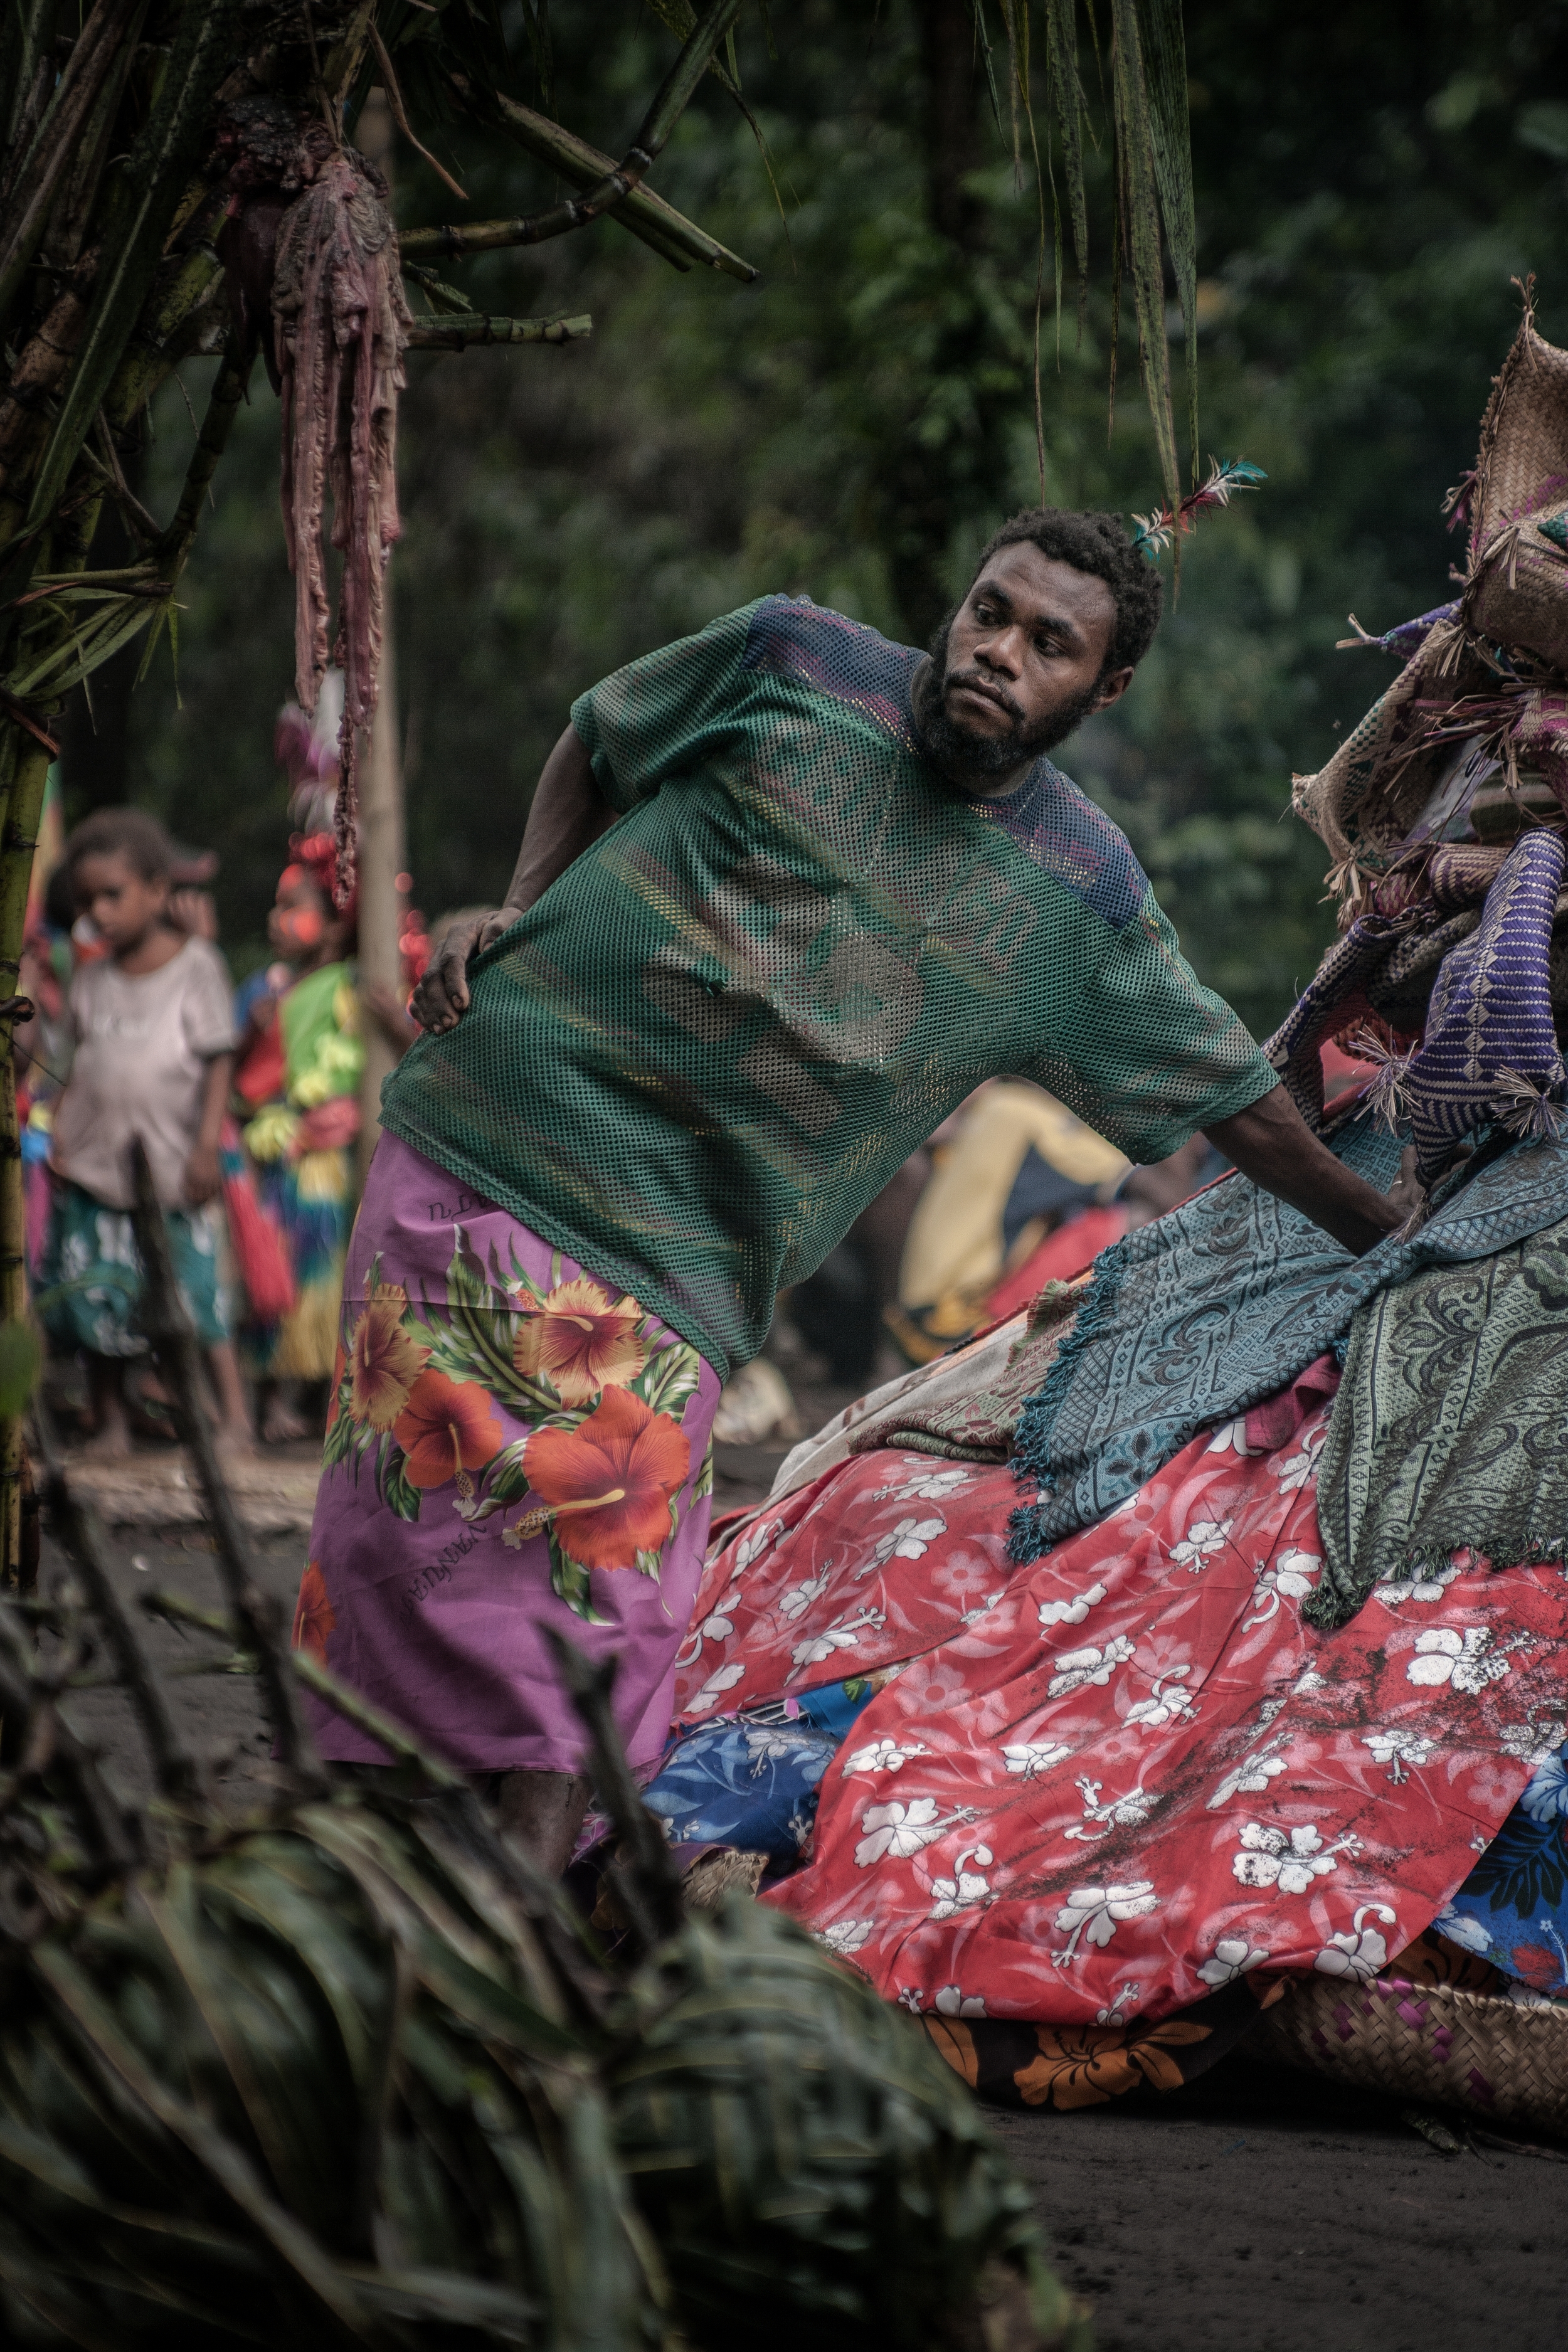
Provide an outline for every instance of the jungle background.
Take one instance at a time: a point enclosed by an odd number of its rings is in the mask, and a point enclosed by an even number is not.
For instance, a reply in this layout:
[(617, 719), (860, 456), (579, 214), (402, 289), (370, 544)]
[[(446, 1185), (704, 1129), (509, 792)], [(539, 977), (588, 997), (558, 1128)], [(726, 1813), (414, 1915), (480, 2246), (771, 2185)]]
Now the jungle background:
[[(500, 896), (535, 778), (574, 696), (619, 664), (763, 592), (804, 593), (909, 642), (931, 635), (997, 519), (1038, 496), (1030, 352), (1041, 215), (1026, 138), (996, 119), (963, 0), (796, 0), (741, 25), (742, 88), (766, 146), (711, 80), (684, 118), (651, 184), (763, 270), (752, 288), (699, 269), (682, 278), (615, 227), (467, 264), (475, 300), (500, 313), (592, 311), (593, 341), (559, 349), (410, 353), (399, 447), (405, 534), (392, 567), (411, 871), (426, 913)], [(1473, 460), (1479, 412), (1518, 319), (1511, 277), (1538, 273), (1542, 331), (1568, 342), (1568, 9), (1555, 0), (1280, 6), (1278, 0), (1190, 0), (1185, 17), (1197, 207), (1203, 449), (1262, 465), (1269, 481), (1185, 542), (1179, 599), (1126, 700), (1065, 747), (1063, 763), (1128, 829), (1196, 967), (1262, 1035), (1279, 1019), (1331, 936), (1321, 845), (1287, 814), (1290, 772), (1315, 769), (1393, 672), (1382, 654), (1334, 652), (1350, 610), (1377, 633), (1451, 594), (1441, 496)], [(273, 719), (290, 690), (292, 602), (278, 504), (278, 408), (258, 373), (182, 586), (176, 662), (165, 645), (134, 691), (138, 646), (72, 697), (63, 768), (68, 818), (125, 797), (154, 808), (181, 839), (217, 847), (223, 940), (237, 978), (265, 958), (264, 920), (287, 845), (286, 785), (271, 757)], [(1115, 427), (1107, 437), (1110, 272), (1098, 249), (1081, 334), (1070, 266), (1057, 333), (1047, 247), (1041, 360), (1047, 499), (1123, 512), (1157, 506), (1160, 478), (1124, 307)], [(552, 81), (535, 100), (614, 153), (668, 52), (668, 37), (635, 0), (554, 0)], [(541, 167), (461, 134), (436, 142), (472, 200), (459, 206), (404, 142), (394, 156), (402, 226), (517, 214), (549, 198)], [(142, 482), (156, 512), (176, 495), (214, 362), (193, 362), (159, 396)], [(1102, 239), (1110, 205), (1106, 154), (1090, 155), (1091, 217)]]

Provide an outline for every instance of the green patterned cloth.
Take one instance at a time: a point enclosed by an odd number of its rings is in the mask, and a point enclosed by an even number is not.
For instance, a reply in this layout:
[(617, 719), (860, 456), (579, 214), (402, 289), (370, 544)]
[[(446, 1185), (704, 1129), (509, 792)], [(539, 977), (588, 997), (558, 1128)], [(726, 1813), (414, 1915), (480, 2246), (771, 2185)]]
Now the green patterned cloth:
[(1568, 1542), (1568, 1220), (1473, 1264), (1436, 1265), (1378, 1294), (1358, 1314), (1319, 1473), (1319, 1516), (1326, 1561), (1318, 1593), (1303, 1605), (1303, 1615), (1328, 1630), (1348, 1621), (1379, 1581), (1444, 1570), (1452, 1551), (1467, 1546), (1499, 1568), (1562, 1558)]
[(463, 1183), (642, 1300), (722, 1373), (760, 1349), (778, 1288), (810, 1275), (912, 1150), (984, 1078), (1005, 1073), (1036, 1079), (1133, 1159), (1153, 1160), (1271, 1090), (1276, 1076), (1232, 1012), (1194, 979), (1124, 836), (1047, 759), (1003, 799), (969, 801), (923, 758), (910, 697), (921, 655), (805, 601), (771, 596), (626, 667), (577, 702), (572, 719), (617, 821), (471, 969), (472, 1007), (448, 1034), (419, 1040), (384, 1086), (383, 1123)]

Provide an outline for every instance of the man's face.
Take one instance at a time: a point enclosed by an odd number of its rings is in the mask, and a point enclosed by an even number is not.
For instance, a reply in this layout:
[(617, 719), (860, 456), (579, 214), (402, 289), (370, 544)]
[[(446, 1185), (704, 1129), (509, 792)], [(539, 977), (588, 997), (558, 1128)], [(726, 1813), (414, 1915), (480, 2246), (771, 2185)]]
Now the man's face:
[(982, 794), (1005, 791), (1035, 757), (1065, 740), (1087, 716), (1118, 699), (1133, 675), (1130, 667), (1101, 675), (1117, 615), (1108, 583), (1026, 543), (1005, 548), (986, 564), (933, 650), (933, 670), (922, 683), (920, 716), (931, 754), (944, 770)]

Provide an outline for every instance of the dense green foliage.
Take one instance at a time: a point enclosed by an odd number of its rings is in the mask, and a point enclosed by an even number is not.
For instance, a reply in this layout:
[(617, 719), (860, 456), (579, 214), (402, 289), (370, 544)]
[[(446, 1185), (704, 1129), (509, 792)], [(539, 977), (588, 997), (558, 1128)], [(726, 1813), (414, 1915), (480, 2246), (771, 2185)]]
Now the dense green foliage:
[[(681, 278), (614, 227), (467, 265), (461, 281), (497, 310), (591, 310), (595, 341), (564, 350), (410, 355), (401, 462), (407, 534), (395, 563), (400, 707), (409, 751), (410, 861), (427, 910), (500, 895), (537, 770), (575, 694), (613, 665), (767, 589), (808, 593), (905, 638), (928, 634), (995, 519), (1037, 495), (1029, 352), (1039, 218), (1025, 133), (1021, 175), (968, 50), (960, 0), (807, 0), (772, 14), (775, 57), (748, 13), (739, 58), (781, 201), (745, 121), (710, 82), (680, 126), (654, 184), (764, 271), (754, 289), (700, 271)], [(1283, 812), (1291, 769), (1314, 769), (1387, 676), (1383, 656), (1332, 652), (1349, 609), (1378, 631), (1450, 593), (1439, 498), (1472, 458), (1479, 410), (1517, 317), (1510, 275), (1540, 272), (1543, 331), (1568, 341), (1562, 249), (1568, 182), (1563, 12), (1544, 3), (1281, 10), (1258, 0), (1215, 0), (1187, 9), (1200, 246), (1203, 446), (1264, 465), (1270, 482), (1187, 542), (1180, 600), (1127, 702), (1068, 745), (1064, 761), (1128, 826), (1197, 965), (1261, 1032), (1277, 1021), (1330, 934), (1320, 845)], [(184, 584), (177, 696), (164, 659), (132, 702), (129, 785), (184, 834), (224, 849), (223, 915), (237, 966), (253, 959), (284, 841), (284, 789), (270, 761), (271, 719), (290, 678), (290, 604), (276, 505), (277, 410), (258, 376)], [(1047, 290), (1044, 392), (1047, 498), (1131, 510), (1156, 504), (1160, 477), (1124, 321), (1116, 427), (1107, 446), (1108, 256), (1090, 245), (1096, 288), (1080, 344), (1068, 269), (1058, 367)], [(558, 0), (553, 16), (559, 113), (617, 152), (668, 37), (618, 0), (629, 34), (606, 70), (603, 13)], [(506, 213), (545, 199), (542, 172), (457, 138), (444, 152), (471, 193), (464, 209), (405, 151), (398, 214), (407, 223)], [(190, 449), (190, 423), (171, 390), (148, 463), (160, 509)], [(77, 806), (95, 789), (87, 761), (68, 779)]]

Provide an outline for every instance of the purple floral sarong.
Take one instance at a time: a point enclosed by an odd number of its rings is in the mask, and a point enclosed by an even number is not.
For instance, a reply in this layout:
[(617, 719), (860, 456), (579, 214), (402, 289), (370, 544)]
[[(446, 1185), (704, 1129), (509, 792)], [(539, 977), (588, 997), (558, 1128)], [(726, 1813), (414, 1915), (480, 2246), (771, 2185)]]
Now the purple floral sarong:
[[(614, 1708), (634, 1767), (658, 1757), (670, 1722), (675, 1659), (700, 1580), (710, 1509), (710, 1433), (721, 1381), (691, 1345), (393, 1135), (384, 1133), (374, 1155), (346, 1265), (339, 1354), (311, 1539), (296, 1615), (294, 1643), (449, 1761), (468, 1769), (580, 1769), (584, 1743), (542, 1634), (552, 1625), (593, 1658), (619, 1655)], [(387, 1762), (386, 1752), (323, 1702), (306, 1699), (323, 1755), (339, 1762)]]

